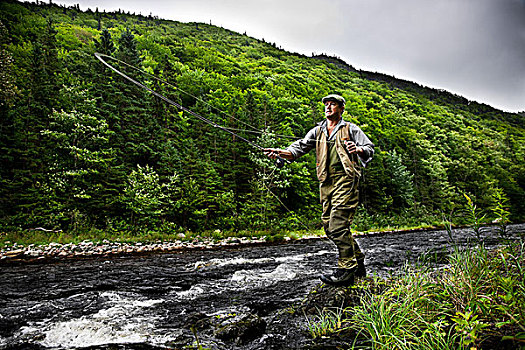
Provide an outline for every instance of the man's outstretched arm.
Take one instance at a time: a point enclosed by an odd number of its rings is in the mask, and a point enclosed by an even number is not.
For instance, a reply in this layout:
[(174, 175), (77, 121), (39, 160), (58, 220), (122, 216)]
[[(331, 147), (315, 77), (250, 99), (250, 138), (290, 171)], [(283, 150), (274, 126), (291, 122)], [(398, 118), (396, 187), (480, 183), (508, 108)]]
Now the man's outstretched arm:
[(266, 148), (262, 150), (264, 151), (264, 153), (271, 159), (283, 158), (291, 161), (295, 159), (293, 155), (290, 151), (281, 149), (271, 148)]

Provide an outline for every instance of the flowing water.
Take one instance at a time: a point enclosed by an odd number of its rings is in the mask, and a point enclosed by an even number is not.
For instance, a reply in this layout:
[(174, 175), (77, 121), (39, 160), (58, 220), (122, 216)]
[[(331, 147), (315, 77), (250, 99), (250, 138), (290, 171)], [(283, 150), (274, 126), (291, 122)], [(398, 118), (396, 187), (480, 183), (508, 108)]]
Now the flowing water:
[[(312, 288), (319, 284), (319, 275), (330, 270), (336, 259), (334, 246), (326, 240), (315, 239), (275, 245), (249, 246), (216, 250), (189, 250), (172, 253), (62, 261), (50, 263), (0, 265), (0, 349), (159, 349), (163, 348), (252, 349), (315, 348), (305, 329), (305, 318), (300, 316), (291, 317), (287, 310), (302, 300)], [(413, 262), (420, 256), (439, 257), (450, 247), (450, 238), (446, 231), (427, 231), (362, 237), (357, 240), (365, 253), (368, 273), (384, 276), (399, 270), (406, 261)], [(237, 321), (246, 322), (249, 318), (251, 323), (245, 335), (230, 335), (228, 328)], [(463, 246), (474, 237), (470, 230), (454, 230), (454, 239)], [(496, 230), (492, 228), (483, 232), (486, 245), (494, 245), (498, 242)], [(525, 225), (515, 225), (510, 227), (514, 233), (523, 232)]]

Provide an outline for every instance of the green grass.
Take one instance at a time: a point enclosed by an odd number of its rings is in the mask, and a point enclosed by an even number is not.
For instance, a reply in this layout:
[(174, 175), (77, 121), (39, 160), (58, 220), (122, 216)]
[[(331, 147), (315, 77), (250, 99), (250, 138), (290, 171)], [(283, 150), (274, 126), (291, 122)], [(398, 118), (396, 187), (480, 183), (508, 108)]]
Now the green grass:
[(216, 230), (201, 232), (177, 231), (160, 228), (155, 230), (105, 230), (93, 229), (74, 232), (31, 230), (25, 230), (0, 232), (0, 249), (8, 247), (14, 244), (26, 246), (31, 244), (38, 245), (46, 245), (53, 242), (62, 244), (73, 243), (78, 243), (84, 241), (91, 241), (95, 243), (99, 243), (104, 241), (115, 242), (137, 243), (158, 242), (206, 240), (216, 241), (231, 238), (239, 238), (260, 239), (264, 238), (268, 242), (280, 241), (287, 239), (299, 239), (303, 237), (320, 236), (324, 236), (323, 230), (277, 232), (244, 230), (240, 231), (226, 231)]
[[(151, 230), (139, 230), (131, 228), (127, 230), (103, 230), (97, 229), (81, 230), (76, 232), (28, 230), (16, 230), (0, 232), (0, 249), (13, 245), (15, 243), (18, 245), (46, 245), (53, 242), (62, 244), (73, 243), (78, 243), (84, 241), (91, 241), (97, 243), (105, 241), (116, 242), (138, 243), (157, 242), (159, 241), (166, 242), (178, 240), (187, 241), (207, 239), (216, 240), (223, 240), (231, 237), (240, 238), (255, 238), (259, 239), (264, 238), (268, 242), (276, 242), (289, 239), (294, 240), (300, 239), (306, 237), (326, 237), (322, 229), (285, 231), (278, 232), (257, 230), (226, 231), (214, 230), (201, 232), (177, 231), (162, 228)], [(367, 231), (352, 231), (355, 236), (378, 232), (388, 232), (392, 230), (401, 231), (405, 231), (417, 229), (434, 229), (438, 227), (442, 228), (444, 225), (433, 226), (373, 227)]]
[(331, 309), (324, 309), (323, 311), (319, 311), (318, 315), (311, 319), (307, 318), (307, 327), (310, 334), (315, 338), (326, 337), (335, 335), (347, 329), (348, 327), (345, 317), (345, 310), (341, 308), (333, 308)]
[[(312, 222), (300, 224), (295, 222), (289, 226), (286, 220), (265, 230), (252, 230), (248, 229), (236, 230), (225, 230), (217, 229), (198, 232), (191, 232), (168, 222), (164, 223), (151, 224), (150, 227), (144, 226), (132, 225), (123, 220), (109, 220), (105, 229), (79, 227), (73, 231), (22, 230), (11, 226), (0, 226), (0, 245), (0, 249), (14, 244), (21, 245), (45, 245), (53, 242), (63, 244), (90, 241), (97, 243), (105, 241), (133, 243), (162, 242), (179, 240), (187, 241), (207, 239), (216, 240), (222, 240), (230, 237), (245, 238), (265, 238), (269, 243), (288, 239), (299, 239), (305, 237), (325, 237), (324, 233), (318, 223)], [(361, 207), (357, 212), (353, 226), (353, 235), (361, 235), (378, 232), (403, 231), (418, 229), (433, 229), (446, 227), (448, 223), (441, 218), (423, 211), (416, 213), (409, 211), (390, 217), (385, 215), (375, 214), (370, 215)], [(506, 213), (504, 208), (500, 208), (502, 212)], [(296, 229), (286, 229), (292, 226)]]
[[(187, 241), (207, 239), (216, 240), (223, 240), (231, 237), (242, 238), (265, 238), (267, 242), (275, 242), (289, 239), (293, 240), (308, 237), (325, 237), (323, 230), (317, 227), (305, 228), (301, 230), (222, 230), (218, 229), (199, 232), (192, 232), (166, 224), (156, 228), (138, 227), (120, 223), (110, 225), (107, 229), (88, 228), (71, 231), (50, 231), (38, 230), (6, 229), (0, 233), (0, 249), (13, 245), (46, 245), (53, 242), (63, 244), (90, 241), (97, 243), (105, 241), (113, 242), (142, 243), (163, 241), (162, 242), (179, 240)], [(425, 223), (406, 225), (390, 225), (380, 219), (379, 222), (369, 223), (364, 230), (356, 226), (357, 230), (353, 230), (354, 235), (363, 235), (376, 232), (403, 231), (418, 229), (432, 229), (445, 227), (446, 223), (441, 221), (433, 221), (431, 225)], [(380, 226), (381, 222), (385, 226)]]

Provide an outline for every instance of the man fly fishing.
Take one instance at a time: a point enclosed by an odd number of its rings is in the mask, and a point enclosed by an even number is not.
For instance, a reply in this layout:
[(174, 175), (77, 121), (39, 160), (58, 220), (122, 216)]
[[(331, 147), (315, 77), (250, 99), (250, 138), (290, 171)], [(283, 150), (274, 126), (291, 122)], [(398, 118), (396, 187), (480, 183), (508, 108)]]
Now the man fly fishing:
[(374, 145), (363, 131), (356, 125), (343, 120), (342, 115), (345, 108), (345, 99), (339, 95), (331, 94), (322, 99), (326, 119), (310, 130), (304, 138), (293, 143), (286, 149), (265, 148), (264, 152), (271, 159), (283, 158), (292, 161), (302, 156), (315, 148), (316, 154), (317, 176), (320, 182), (320, 199), (322, 206), (322, 221), (324, 230), (327, 236), (336, 246), (338, 250), (338, 265), (333, 273), (323, 275), (319, 278), (326, 284), (337, 286), (345, 286), (352, 285), (357, 277), (366, 277), (366, 271), (364, 263), (364, 255), (351, 234), (351, 225), (359, 200), (358, 186), (362, 169), (372, 159), (374, 152)]
[[(355, 276), (365, 276), (364, 256), (357, 243), (352, 237), (350, 228), (358, 203), (358, 187), (361, 170), (372, 158), (374, 151), (374, 145), (359, 127), (342, 119), (342, 115), (345, 108), (345, 99), (339, 95), (329, 95), (321, 99), (325, 106), (325, 120), (308, 132), (304, 138), (293, 143), (285, 150), (262, 147), (235, 133), (231, 130), (216, 123), (166, 97), (120, 71), (105, 61), (104, 58), (109, 58), (137, 70), (137, 68), (105, 54), (95, 53), (96, 58), (109, 68), (126, 79), (146, 90), (170, 104), (192, 115), (200, 120), (235, 136), (254, 147), (264, 151), (268, 157), (279, 160), (282, 166), (284, 160), (293, 161), (315, 148), (317, 159), (317, 173), (320, 183), (320, 197), (323, 208), (322, 217), (323, 226), (326, 234), (337, 246), (339, 254), (338, 267), (333, 274), (320, 276), (322, 281), (331, 285), (350, 285), (354, 283)], [(170, 84), (158, 78), (148, 74), (151, 78)]]

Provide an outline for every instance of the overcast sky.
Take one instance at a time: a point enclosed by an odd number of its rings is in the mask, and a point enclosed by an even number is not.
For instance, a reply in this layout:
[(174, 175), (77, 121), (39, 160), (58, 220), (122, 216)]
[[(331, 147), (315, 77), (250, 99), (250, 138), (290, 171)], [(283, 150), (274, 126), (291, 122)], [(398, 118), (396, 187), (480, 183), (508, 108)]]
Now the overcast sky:
[(274, 43), (286, 50), (307, 55), (323, 53), (337, 56), (358, 69), (383, 73), (431, 87), (446, 90), (476, 101), (510, 112), (525, 111), (525, 0), (148, 0), (51, 0), (55, 3), (70, 5), (79, 3), (82, 10), (89, 8), (110, 11), (119, 9), (184, 22), (202, 22), (209, 23)]

